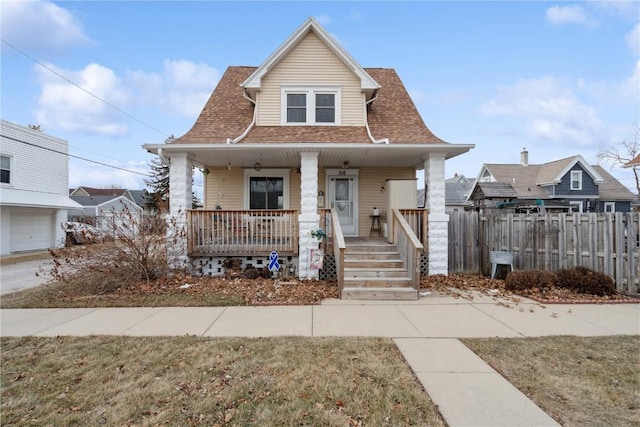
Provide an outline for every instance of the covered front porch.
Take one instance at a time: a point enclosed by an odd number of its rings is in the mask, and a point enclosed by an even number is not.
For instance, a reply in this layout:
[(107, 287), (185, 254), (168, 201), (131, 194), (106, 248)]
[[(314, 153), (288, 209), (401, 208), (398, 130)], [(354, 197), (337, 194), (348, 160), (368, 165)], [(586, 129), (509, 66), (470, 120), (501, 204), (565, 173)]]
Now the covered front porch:
[[(238, 144), (165, 144), (151, 147), (170, 167), (170, 234), (178, 237), (173, 240), (173, 253), (182, 254), (181, 261), (193, 264), (195, 258), (232, 256), (265, 257), (274, 251), (296, 263), (296, 275), (301, 279), (318, 279), (318, 270), (312, 267), (311, 251), (319, 249), (319, 242), (311, 233), (322, 228), (329, 237), (321, 244), (325, 254), (332, 253), (340, 267), (340, 237), (365, 237), (369, 235), (373, 209), (379, 210), (385, 219), (388, 243), (416, 242), (423, 246), (419, 251), (427, 254), (428, 274), (447, 274), (448, 217), (444, 212), (444, 163), (447, 158), (466, 152), (470, 147), (446, 144), (423, 145), (419, 144), (253, 144)], [(414, 179), (421, 169), (423, 174), (426, 191), (426, 207), (419, 213), (421, 226), (394, 227), (388, 224), (407, 221), (405, 214), (400, 214), (396, 221), (393, 206), (388, 206), (389, 194), (384, 182), (395, 179)], [(194, 167), (204, 171), (204, 210), (190, 210)], [(273, 180), (279, 191), (266, 190), (266, 199), (253, 191), (266, 179), (267, 188)], [(344, 182), (348, 189), (348, 197), (341, 196), (337, 184)], [(408, 230), (404, 237), (396, 236), (396, 230)], [(350, 222), (345, 222), (345, 212), (351, 212)], [(343, 272), (338, 267), (337, 276)], [(265, 206), (253, 206), (264, 202)]]

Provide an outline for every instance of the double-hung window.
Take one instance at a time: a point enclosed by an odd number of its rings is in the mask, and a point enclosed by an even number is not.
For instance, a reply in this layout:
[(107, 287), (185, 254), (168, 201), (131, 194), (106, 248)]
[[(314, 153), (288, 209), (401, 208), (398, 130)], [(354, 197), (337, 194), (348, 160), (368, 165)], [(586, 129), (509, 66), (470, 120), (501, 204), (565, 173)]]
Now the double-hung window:
[(341, 112), (340, 105), (340, 100), (341, 92), (339, 88), (315, 87), (310, 88), (302, 87), (282, 87), (282, 125), (339, 125)]
[(570, 189), (573, 190), (581, 190), (582, 188), (582, 171), (577, 171), (573, 170), (575, 171), (571, 171), (570, 180)]
[(0, 158), (0, 183), (5, 184), (11, 184), (11, 157), (3, 155)]

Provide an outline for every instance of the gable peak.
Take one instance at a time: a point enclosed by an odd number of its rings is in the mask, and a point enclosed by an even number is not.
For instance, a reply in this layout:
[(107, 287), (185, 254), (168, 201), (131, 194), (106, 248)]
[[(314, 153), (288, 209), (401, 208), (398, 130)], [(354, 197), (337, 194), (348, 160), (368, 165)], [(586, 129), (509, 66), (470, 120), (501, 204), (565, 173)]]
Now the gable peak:
[(254, 73), (246, 80), (241, 84), (246, 90), (255, 91), (260, 89), (262, 77), (266, 74), (277, 64), (305, 37), (312, 32), (336, 54), (354, 74), (360, 78), (362, 91), (367, 91), (372, 93), (376, 90), (380, 88), (380, 86), (337, 41), (330, 33), (325, 30), (315, 18), (309, 16), (299, 28), (292, 33), (289, 37), (276, 51), (271, 54), (263, 64), (258, 67)]

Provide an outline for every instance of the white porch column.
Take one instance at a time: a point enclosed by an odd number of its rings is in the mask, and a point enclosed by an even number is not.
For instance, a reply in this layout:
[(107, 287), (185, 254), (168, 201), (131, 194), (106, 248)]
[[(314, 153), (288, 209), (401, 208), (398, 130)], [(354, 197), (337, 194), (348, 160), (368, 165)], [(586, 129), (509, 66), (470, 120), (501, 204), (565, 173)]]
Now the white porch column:
[(300, 279), (318, 279), (318, 270), (310, 268), (310, 253), (311, 249), (318, 249), (319, 242), (311, 236), (311, 231), (319, 227), (319, 215), (317, 209), (318, 185), (318, 152), (303, 152), (301, 155), (301, 192), (300, 213), (298, 218), (299, 224), (299, 259), (298, 274)]
[(169, 182), (170, 196), (169, 211), (167, 231), (167, 249), (170, 267), (178, 268), (188, 266), (186, 226), (186, 210), (191, 209), (192, 205), (192, 162), (189, 156), (185, 153), (171, 154), (169, 169)]
[(448, 226), (449, 218), (445, 211), (445, 153), (431, 153), (425, 158), (424, 165), (424, 180), (426, 185), (425, 206), (429, 211), (428, 220), (428, 253), (429, 275), (442, 274), (448, 274)]

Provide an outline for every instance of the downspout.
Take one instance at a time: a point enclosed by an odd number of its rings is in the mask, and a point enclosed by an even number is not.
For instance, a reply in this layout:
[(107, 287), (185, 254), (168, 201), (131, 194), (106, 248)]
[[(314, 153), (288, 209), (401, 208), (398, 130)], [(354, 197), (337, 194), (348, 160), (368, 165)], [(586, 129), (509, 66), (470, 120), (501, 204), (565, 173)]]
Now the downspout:
[[(389, 140), (388, 138), (384, 138), (377, 140), (374, 138), (370, 130), (370, 128), (368, 122), (368, 113), (365, 117), (365, 125), (368, 136), (373, 144), (389, 144)], [(368, 107), (369, 103), (370, 104), (377, 99), (379, 90), (378, 88), (374, 93), (374, 95), (370, 100), (366, 102), (365, 106)]]
[(246, 136), (255, 124), (256, 120), (257, 113), (256, 102), (247, 95), (247, 92), (245, 88), (244, 95), (243, 93), (244, 98), (250, 101), (254, 106), (254, 112), (253, 117), (251, 122), (244, 132), (239, 136), (235, 139), (227, 138), (227, 144), (234, 144), (240, 141), (246, 137)]

